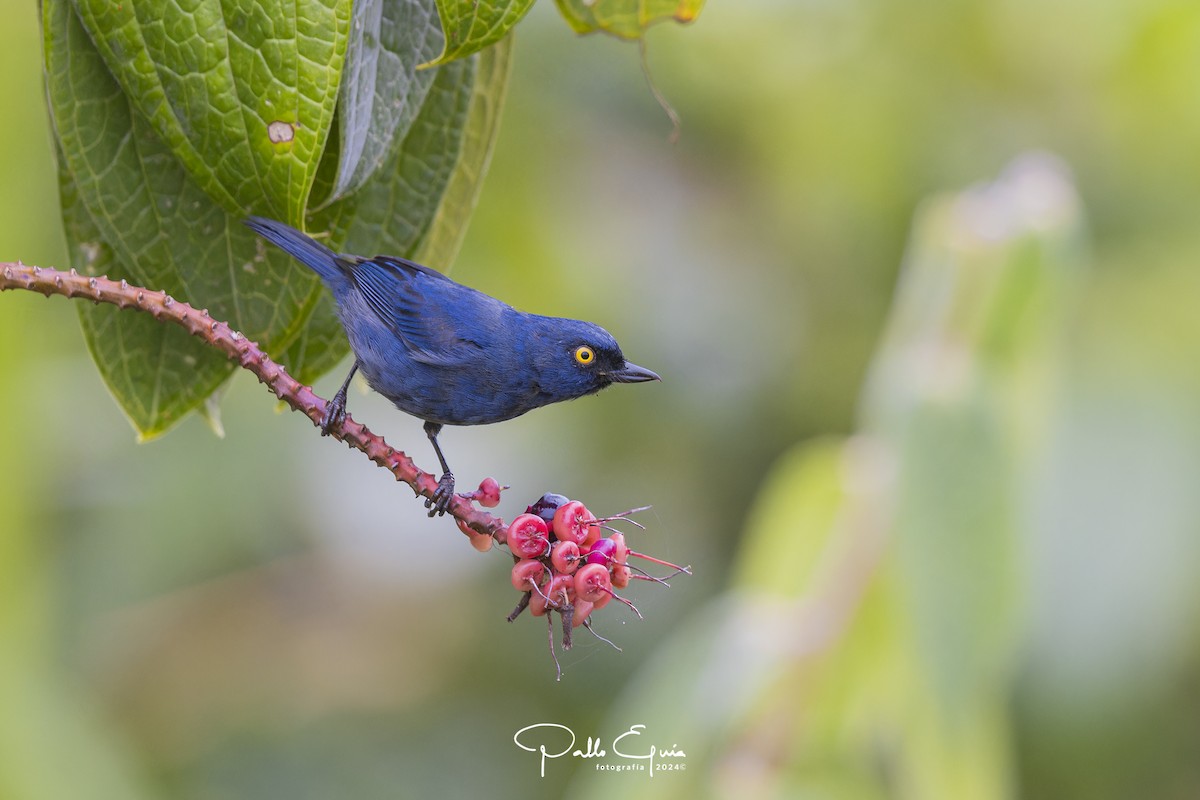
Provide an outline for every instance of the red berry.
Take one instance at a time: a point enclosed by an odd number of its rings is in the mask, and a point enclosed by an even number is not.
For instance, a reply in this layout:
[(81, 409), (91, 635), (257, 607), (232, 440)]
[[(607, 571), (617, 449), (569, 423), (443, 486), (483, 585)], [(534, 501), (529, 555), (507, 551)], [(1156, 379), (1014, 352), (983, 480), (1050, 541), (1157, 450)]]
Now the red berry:
[(494, 478), (488, 477), (482, 481), (476, 494), (478, 503), (485, 508), (493, 508), (500, 504), (501, 486)]
[(514, 519), (507, 530), (506, 541), (511, 551), (520, 558), (540, 558), (546, 555), (549, 549), (548, 528), (545, 522), (541, 518), (531, 514), (522, 514)]
[(588, 564), (578, 570), (574, 577), (574, 586), (576, 595), (579, 599), (594, 603), (608, 597), (611, 590), (612, 582), (607, 567), (599, 564)]
[(572, 577), (565, 575), (555, 575), (546, 585), (541, 587), (540, 591), (534, 591), (530, 600), (529, 609), (534, 616), (543, 616), (547, 609), (558, 609), (567, 604), (572, 603), (575, 598), (575, 591)]
[(595, 607), (593, 603), (577, 598), (574, 604), (574, 613), (572, 621), (572, 627), (581, 627)]
[(550, 560), (556, 572), (563, 574), (571, 574), (576, 570), (582, 559), (579, 545), (571, 541), (557, 541), (552, 546)]
[(529, 591), (543, 582), (546, 571), (545, 566), (538, 560), (524, 559), (514, 564), (511, 573), (511, 580), (513, 587), (519, 591)]
[(590, 602), (582, 599), (577, 596), (574, 603), (573, 627), (581, 627), (593, 611), (599, 610), (608, 604), (611, 599), (612, 595), (604, 593), (601, 599), (594, 602)]
[(625, 541), (624, 535), (618, 532), (615, 532), (609, 537), (613, 543), (614, 549), (612, 556), (612, 563), (618, 565), (623, 565), (627, 563), (629, 551)]
[(491, 549), (493, 542), (493, 537), (489, 535), (481, 534), (470, 527), (460, 519), (456, 519), (457, 525), (461, 531), (469, 537), (472, 546), (479, 552), (486, 552)]
[(621, 564), (622, 565), (615, 565), (612, 571), (612, 585), (616, 588), (623, 588), (627, 587), (632, 577), (632, 573), (629, 566)]
[(592, 524), (596, 519), (580, 501), (571, 501), (557, 508), (553, 520), (553, 529), (556, 537), (563, 541), (572, 541), (580, 545), (598, 538), (599, 527)]

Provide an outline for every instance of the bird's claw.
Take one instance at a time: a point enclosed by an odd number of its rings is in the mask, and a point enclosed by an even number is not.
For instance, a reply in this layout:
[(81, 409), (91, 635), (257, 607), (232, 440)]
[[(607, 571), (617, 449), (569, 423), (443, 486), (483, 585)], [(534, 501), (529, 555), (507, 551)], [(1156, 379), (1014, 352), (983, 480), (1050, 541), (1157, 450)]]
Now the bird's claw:
[(346, 396), (340, 393), (332, 398), (327, 404), (321, 419), (320, 426), (321, 436), (329, 436), (333, 429), (339, 426), (344, 422), (346, 415)]
[(438, 481), (437, 488), (431, 497), (427, 498), (424, 505), (429, 511), (428, 516), (444, 515), (447, 511), (454, 494), (455, 480), (453, 474), (449, 472), (445, 472)]

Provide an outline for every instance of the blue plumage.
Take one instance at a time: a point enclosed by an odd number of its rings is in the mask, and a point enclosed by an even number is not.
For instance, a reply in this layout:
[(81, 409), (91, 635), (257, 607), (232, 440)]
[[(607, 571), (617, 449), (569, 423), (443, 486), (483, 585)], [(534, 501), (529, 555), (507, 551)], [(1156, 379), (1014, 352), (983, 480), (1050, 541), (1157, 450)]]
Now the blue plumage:
[(654, 373), (627, 362), (613, 337), (599, 326), (584, 321), (527, 314), (419, 264), (392, 255), (369, 258), (340, 255), (289, 225), (253, 216), (245, 224), (314, 270), (333, 293), (340, 319), (356, 357), (355, 365), (332, 403), (322, 428), (325, 433), (345, 415), (345, 391), (355, 371), (361, 369), (369, 385), (405, 412), (421, 419), (445, 471), (431, 513), (444, 512), (453, 490), (453, 478), (435, 438), (441, 426), (486, 424), (507, 420), (544, 405), (594, 393), (615, 382), (639, 382), (660, 379)]

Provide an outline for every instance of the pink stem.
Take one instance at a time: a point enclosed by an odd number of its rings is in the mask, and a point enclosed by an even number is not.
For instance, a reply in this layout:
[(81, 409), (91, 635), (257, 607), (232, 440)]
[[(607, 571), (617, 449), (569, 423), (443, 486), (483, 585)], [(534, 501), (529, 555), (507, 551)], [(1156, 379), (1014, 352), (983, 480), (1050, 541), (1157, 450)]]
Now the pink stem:
[(680, 573), (691, 575), (690, 567), (682, 567), (667, 561), (663, 560), (638, 552), (632, 550), (628, 550), (628, 555), (636, 557), (656, 563), (670, 568), (676, 571), (677, 574)]
[(602, 586), (600, 588), (617, 600), (625, 604), (632, 609), (639, 619), (644, 619), (640, 612), (631, 601), (618, 595), (610, 589)]

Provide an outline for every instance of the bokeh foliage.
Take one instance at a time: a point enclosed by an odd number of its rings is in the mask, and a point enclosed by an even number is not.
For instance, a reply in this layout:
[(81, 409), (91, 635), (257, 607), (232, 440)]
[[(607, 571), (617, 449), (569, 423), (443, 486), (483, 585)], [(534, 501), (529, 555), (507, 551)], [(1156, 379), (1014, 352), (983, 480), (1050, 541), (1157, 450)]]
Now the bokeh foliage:
[[(871, 366), (855, 435), (798, 445), (774, 468), (750, 518), (730, 589), (675, 640), (619, 714), (650, 713), (665, 729), (690, 732), (692, 770), (668, 785), (640, 786), (642, 797), (695, 797), (709, 786), (754, 786), (753, 796), (1005, 798), (1015, 791), (1007, 702), (1021, 648), (1021, 530), (1032, 522), (1030, 495), (1054, 425), (1065, 340), (1081, 279), (1081, 210), (1063, 164), (1040, 154), (1015, 161), (995, 183), (927, 201), (916, 221), (885, 334)], [(583, 779), (577, 796), (602, 798), (609, 789), (602, 778)], [(737, 689), (705, 703), (718, 684)]]

